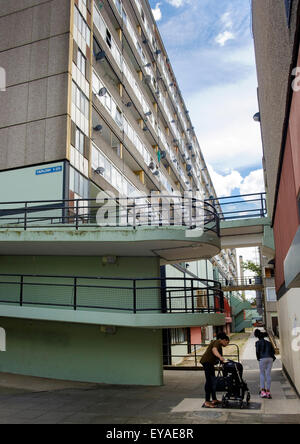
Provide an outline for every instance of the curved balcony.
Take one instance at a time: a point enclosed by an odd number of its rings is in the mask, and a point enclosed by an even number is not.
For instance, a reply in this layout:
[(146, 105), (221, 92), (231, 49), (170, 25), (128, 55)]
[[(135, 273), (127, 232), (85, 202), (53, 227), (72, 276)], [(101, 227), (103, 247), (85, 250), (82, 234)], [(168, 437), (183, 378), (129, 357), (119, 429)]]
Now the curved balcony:
[(115, 198), (60, 200), (24, 202), (8, 202), (0, 203), (0, 241), (3, 254), (20, 254), (20, 249), (24, 249), (23, 254), (41, 254), (43, 244), (47, 242), (47, 255), (88, 255), (145, 256), (160, 257), (163, 263), (172, 263), (203, 258), (211, 258), (220, 251), (220, 238), (219, 217), (213, 205), (191, 197), (155, 195), (149, 197)]
[(29, 275), (0, 274), (0, 294), (1, 316), (8, 317), (71, 322), (105, 325), (160, 328), (189, 326), (212, 325), (223, 325), (225, 321), (224, 299), (220, 283), (213, 281), (190, 278), (155, 278), (135, 279), (104, 277)]

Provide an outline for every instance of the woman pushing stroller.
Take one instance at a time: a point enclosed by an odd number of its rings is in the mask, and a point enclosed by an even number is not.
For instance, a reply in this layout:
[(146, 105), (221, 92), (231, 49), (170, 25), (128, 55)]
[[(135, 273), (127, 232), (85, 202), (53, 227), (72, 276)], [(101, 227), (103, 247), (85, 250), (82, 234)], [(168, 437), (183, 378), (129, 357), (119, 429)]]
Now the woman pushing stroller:
[(224, 362), (222, 348), (228, 346), (230, 341), (228, 336), (223, 332), (218, 334), (217, 340), (211, 342), (205, 353), (200, 361), (203, 366), (205, 372), (206, 382), (205, 388), (206, 398), (205, 407), (210, 408), (216, 408), (221, 402), (217, 400), (216, 393), (216, 387), (215, 366), (219, 361)]

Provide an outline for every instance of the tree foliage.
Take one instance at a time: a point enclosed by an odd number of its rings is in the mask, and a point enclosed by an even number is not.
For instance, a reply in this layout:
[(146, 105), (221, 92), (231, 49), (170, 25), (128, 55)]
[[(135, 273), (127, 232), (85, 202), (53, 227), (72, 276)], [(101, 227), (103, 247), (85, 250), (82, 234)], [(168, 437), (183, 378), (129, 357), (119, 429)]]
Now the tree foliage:
[(248, 270), (254, 273), (255, 273), (256, 276), (262, 276), (262, 270), (260, 266), (260, 265), (257, 264), (250, 260), (247, 261), (242, 263), (242, 267), (244, 270)]

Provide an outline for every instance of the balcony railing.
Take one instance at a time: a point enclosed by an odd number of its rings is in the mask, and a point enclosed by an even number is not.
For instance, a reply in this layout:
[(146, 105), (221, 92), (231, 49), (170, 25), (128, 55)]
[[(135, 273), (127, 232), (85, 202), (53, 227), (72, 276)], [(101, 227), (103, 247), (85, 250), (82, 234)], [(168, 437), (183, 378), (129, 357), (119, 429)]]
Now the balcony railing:
[(135, 229), (140, 226), (171, 227), (183, 227), (187, 229), (201, 229), (205, 232), (210, 231), (215, 232), (219, 237), (219, 218), (212, 204), (193, 198), (184, 198), (173, 196), (158, 195), (160, 196), (125, 198), (102, 198), (101, 202), (95, 199), (82, 199), (43, 201), (13, 202), (6, 202), (0, 203), (0, 229), (36, 229), (73, 227), (77, 230), (85, 228), (118, 227), (131, 227)]
[(220, 281), (222, 288), (229, 287), (250, 287), (261, 286), (263, 285), (263, 281), (261, 277), (259, 276), (251, 276), (253, 277), (248, 277), (229, 279), (224, 279)]
[(254, 194), (249, 194), (234, 196), (224, 197), (209, 199), (208, 200), (211, 204), (216, 205), (220, 205), (221, 211), (219, 214), (220, 220), (248, 219), (249, 218), (262, 218), (267, 217), (266, 193), (256, 193)]
[(125, 278), (68, 276), (0, 274), (0, 304), (6, 304), (23, 307), (57, 308), (73, 310), (86, 310), (107, 311), (131, 313), (220, 313), (224, 313), (224, 299), (220, 284), (214, 281), (191, 278), (153, 278), (135, 279)]

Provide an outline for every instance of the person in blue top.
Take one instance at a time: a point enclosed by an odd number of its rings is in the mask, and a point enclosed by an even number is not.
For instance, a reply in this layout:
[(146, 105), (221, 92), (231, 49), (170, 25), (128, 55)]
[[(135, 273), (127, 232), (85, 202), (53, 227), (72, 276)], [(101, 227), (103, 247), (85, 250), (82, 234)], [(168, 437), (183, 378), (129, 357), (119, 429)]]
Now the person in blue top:
[(272, 399), (271, 392), (271, 381), (272, 383), (271, 374), (273, 364), (276, 358), (274, 349), (271, 343), (265, 339), (268, 335), (268, 334), (258, 329), (254, 332), (255, 337), (259, 340), (256, 343), (256, 353), (260, 368), (260, 389), (261, 387), (260, 396), (263, 398)]

